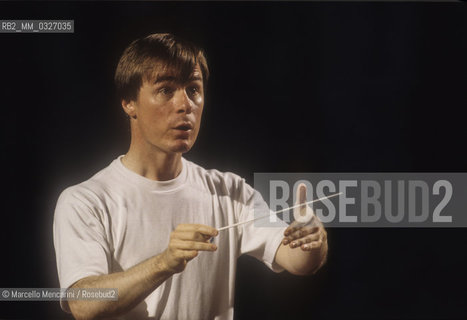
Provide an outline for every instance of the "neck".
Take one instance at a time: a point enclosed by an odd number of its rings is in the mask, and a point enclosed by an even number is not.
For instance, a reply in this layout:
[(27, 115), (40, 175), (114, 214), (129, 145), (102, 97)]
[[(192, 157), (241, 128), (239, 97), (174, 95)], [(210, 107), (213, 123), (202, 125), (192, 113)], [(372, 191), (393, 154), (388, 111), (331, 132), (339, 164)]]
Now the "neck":
[(165, 181), (174, 179), (179, 175), (182, 169), (181, 153), (171, 153), (169, 154), (153, 147), (152, 149), (146, 148), (137, 148), (133, 141), (132, 141), (128, 152), (122, 159), (123, 164), (132, 171), (146, 178), (159, 181)]

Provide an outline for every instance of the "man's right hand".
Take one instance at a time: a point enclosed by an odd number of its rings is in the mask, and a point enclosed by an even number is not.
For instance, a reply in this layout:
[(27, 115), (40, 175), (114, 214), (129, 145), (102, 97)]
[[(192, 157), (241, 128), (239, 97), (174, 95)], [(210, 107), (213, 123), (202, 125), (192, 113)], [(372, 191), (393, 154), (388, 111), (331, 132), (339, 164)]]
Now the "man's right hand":
[(217, 246), (209, 242), (211, 238), (218, 235), (218, 230), (207, 225), (195, 224), (179, 224), (170, 236), (170, 241), (167, 249), (162, 253), (163, 261), (171, 272), (178, 273), (184, 270), (188, 262), (197, 256), (199, 251), (217, 251)]
[(76, 288), (118, 288), (119, 297), (117, 301), (97, 300), (69, 300), (69, 308), (76, 319), (94, 319), (124, 314), (133, 308), (171, 276), (184, 270), (188, 261), (196, 257), (199, 251), (216, 251), (218, 247), (208, 242), (211, 238), (218, 235), (218, 230), (208, 226), (196, 224), (181, 224), (171, 233), (170, 242), (167, 249), (161, 253), (146, 260), (124, 271), (103, 275), (86, 277), (74, 283), (71, 287)]

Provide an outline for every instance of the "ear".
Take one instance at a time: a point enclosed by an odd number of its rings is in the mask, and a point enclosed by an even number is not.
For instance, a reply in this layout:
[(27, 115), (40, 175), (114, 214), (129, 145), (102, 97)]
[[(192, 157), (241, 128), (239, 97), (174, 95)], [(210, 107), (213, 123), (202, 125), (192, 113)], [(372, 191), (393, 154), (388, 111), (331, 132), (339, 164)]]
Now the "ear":
[(136, 110), (135, 103), (132, 99), (131, 101), (122, 100), (121, 104), (124, 111), (130, 118), (136, 119)]

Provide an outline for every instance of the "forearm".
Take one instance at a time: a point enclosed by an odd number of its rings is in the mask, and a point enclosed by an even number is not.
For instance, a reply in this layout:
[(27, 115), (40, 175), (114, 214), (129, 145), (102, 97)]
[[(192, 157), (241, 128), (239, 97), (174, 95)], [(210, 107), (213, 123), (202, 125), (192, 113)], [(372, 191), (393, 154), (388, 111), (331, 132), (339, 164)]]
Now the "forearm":
[(118, 301), (98, 300), (69, 300), (70, 309), (76, 319), (95, 319), (108, 317), (123, 314), (129, 311), (166, 280), (175, 273), (169, 270), (163, 260), (163, 253), (142, 262), (139, 264), (125, 271), (99, 276), (93, 276), (85, 278), (75, 283), (72, 288), (118, 288)]

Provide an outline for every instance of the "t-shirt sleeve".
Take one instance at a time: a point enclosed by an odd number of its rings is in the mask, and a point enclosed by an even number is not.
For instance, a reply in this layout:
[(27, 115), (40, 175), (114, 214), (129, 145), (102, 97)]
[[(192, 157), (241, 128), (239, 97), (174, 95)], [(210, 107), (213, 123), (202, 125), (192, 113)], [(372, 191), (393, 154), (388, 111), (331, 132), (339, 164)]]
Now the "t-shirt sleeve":
[[(278, 217), (275, 222), (271, 222), (268, 217), (251, 222), (242, 225), (241, 235), (240, 254), (247, 254), (254, 257), (259, 260), (264, 262), (271, 270), (278, 273), (284, 271), (274, 260), (278, 248), (283, 238), (283, 233), (289, 225)], [(245, 204), (241, 206), (239, 218), (239, 222), (250, 220), (262, 216), (267, 216), (271, 211), (259, 192), (254, 189), (246, 183), (244, 184), (246, 199)]]
[[(98, 210), (82, 193), (71, 187), (62, 192), (58, 200), (54, 214), (53, 229), (53, 236), (59, 280), (61, 288), (68, 288), (77, 281), (88, 276), (101, 275), (109, 273), (110, 254), (109, 245), (105, 235), (104, 227), (99, 217)], [(70, 312), (68, 305), (61, 300), (60, 304), (63, 310)]]

